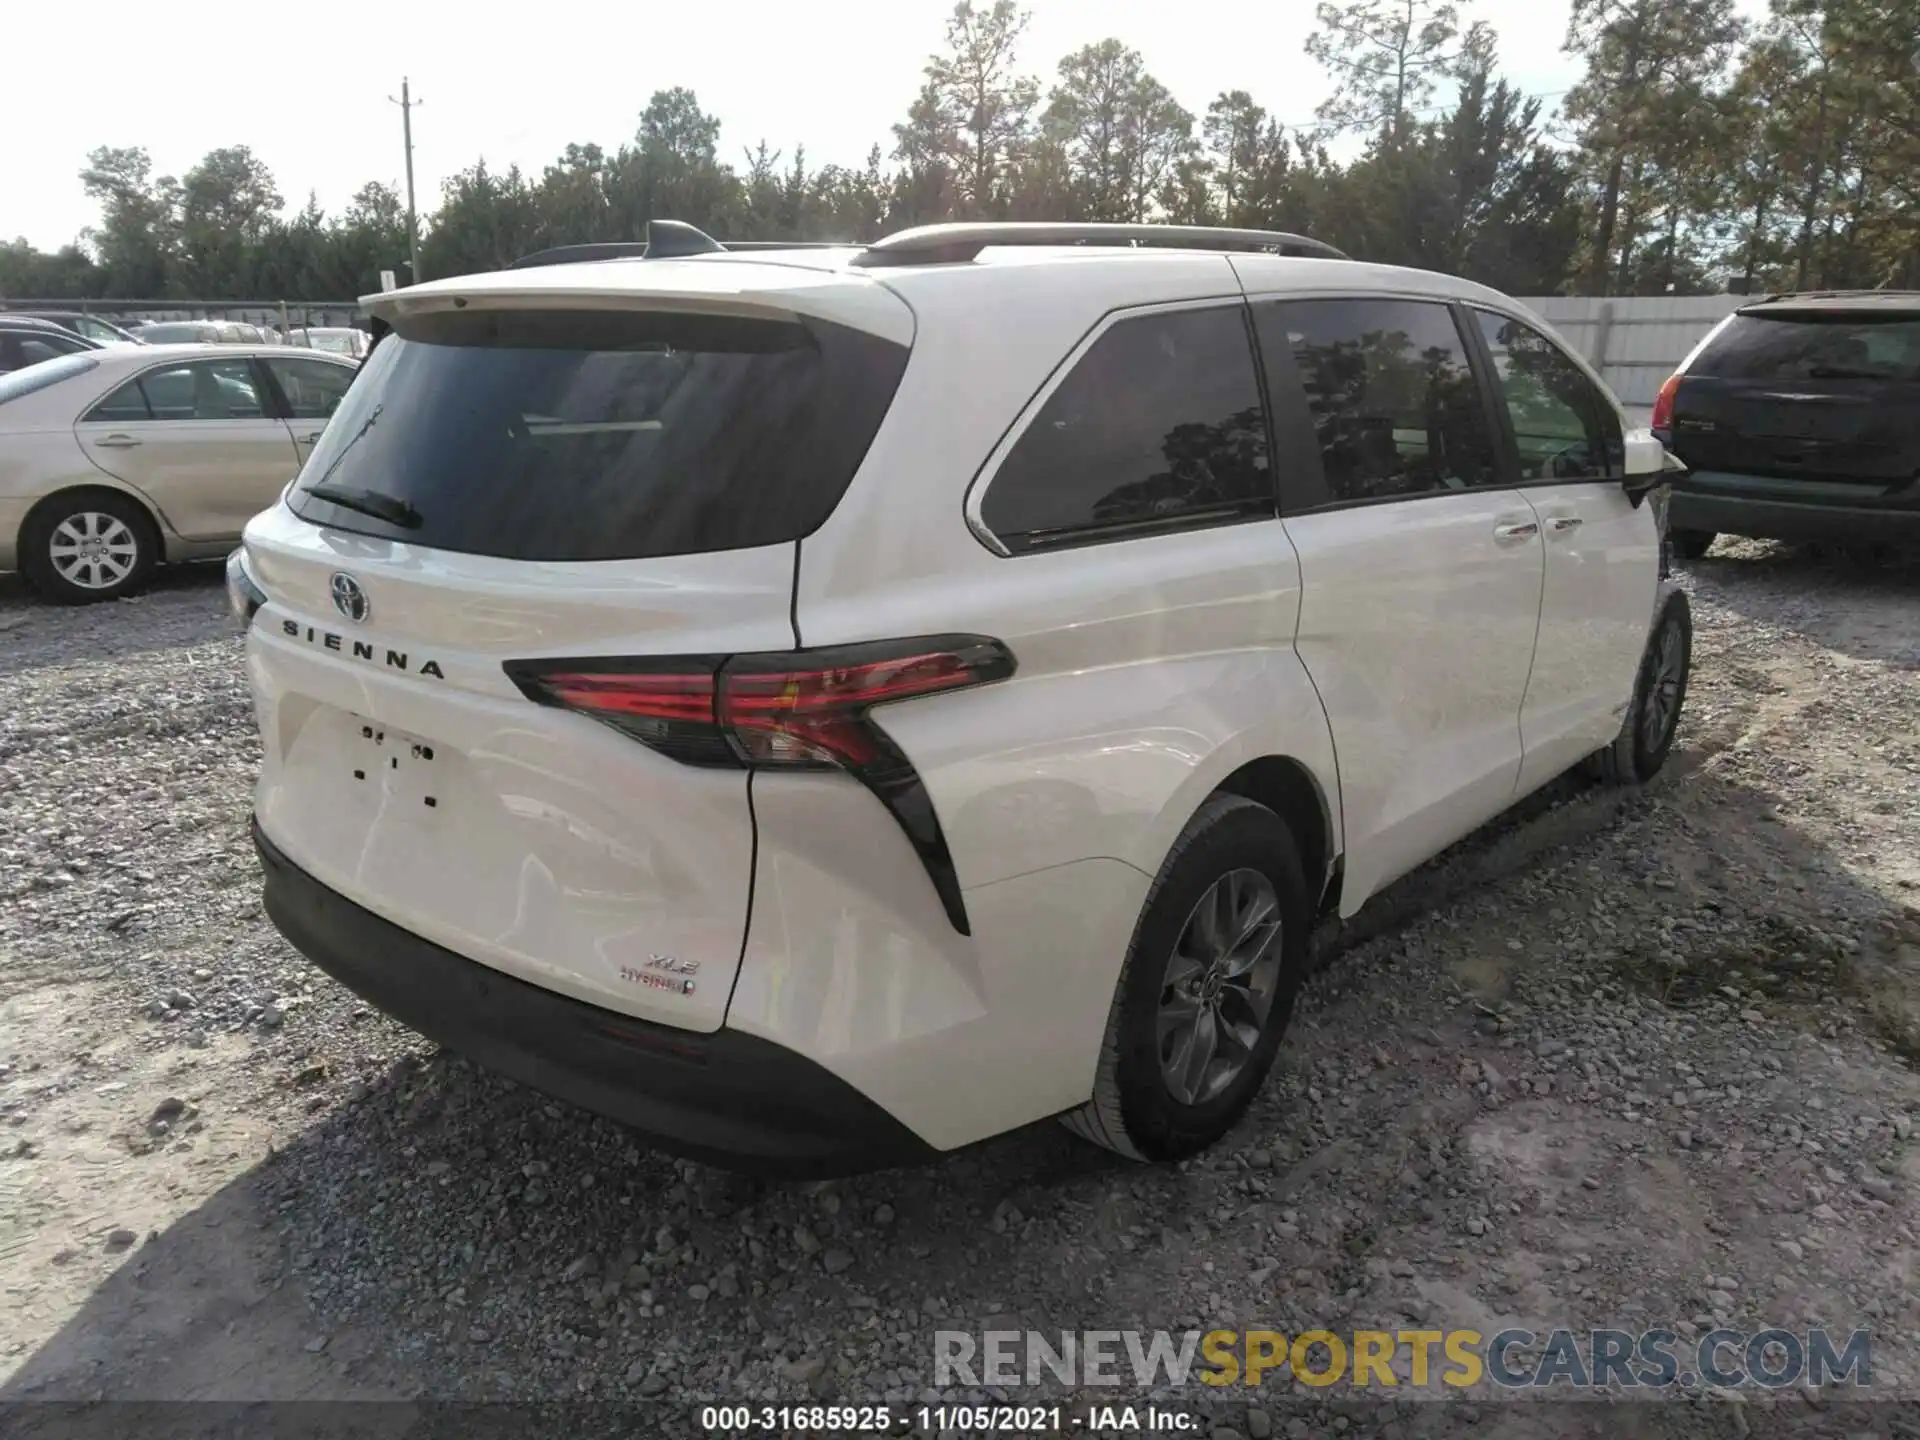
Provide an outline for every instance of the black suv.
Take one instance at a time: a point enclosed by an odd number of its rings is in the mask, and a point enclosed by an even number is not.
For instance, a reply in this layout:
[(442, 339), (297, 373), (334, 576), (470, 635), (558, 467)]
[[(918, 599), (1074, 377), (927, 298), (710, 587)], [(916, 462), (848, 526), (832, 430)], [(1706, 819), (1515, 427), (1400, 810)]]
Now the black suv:
[(1683, 559), (1701, 556), (1719, 533), (1804, 542), (1920, 542), (1920, 292), (1809, 292), (1767, 298), (1740, 308), (1713, 330), (1660, 389), (1651, 428), (1692, 472), (1673, 488), (1668, 515), (1670, 539)]

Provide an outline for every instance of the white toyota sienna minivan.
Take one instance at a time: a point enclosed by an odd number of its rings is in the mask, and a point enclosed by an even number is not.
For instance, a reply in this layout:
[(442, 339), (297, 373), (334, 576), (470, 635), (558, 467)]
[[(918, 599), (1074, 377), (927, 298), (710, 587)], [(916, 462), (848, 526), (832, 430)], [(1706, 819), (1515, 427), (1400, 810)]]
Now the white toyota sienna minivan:
[(646, 255), (527, 265), (374, 296), (379, 341), (284, 500), (252, 521), (228, 568), (265, 749), (254, 820), (271, 919), (317, 965), (416, 1030), (528, 1084), (629, 1124), (664, 1148), (745, 1169), (819, 1175), (911, 1161), (1053, 1115), (1129, 1157), (1172, 1160), (1213, 1142), (1240, 1116), (1271, 1064), (1308, 965), (1310, 932), (1583, 761), (1617, 782), (1649, 778), (1671, 748), (1691, 658), (1686, 597), (1663, 583), (1652, 495), (1674, 463), (1546, 324), (1500, 293), (1441, 275), (1355, 263), (1301, 237), (1167, 227), (943, 225), (859, 247), (730, 250), (685, 227), (658, 226)]

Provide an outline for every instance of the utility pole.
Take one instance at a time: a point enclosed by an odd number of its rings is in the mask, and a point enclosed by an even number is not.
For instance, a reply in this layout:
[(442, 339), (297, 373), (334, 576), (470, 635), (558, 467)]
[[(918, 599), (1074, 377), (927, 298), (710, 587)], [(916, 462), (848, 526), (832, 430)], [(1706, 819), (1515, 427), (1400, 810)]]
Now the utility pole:
[(407, 197), (407, 215), (411, 256), (411, 268), (410, 283), (419, 284), (424, 278), (421, 272), (419, 238), (416, 214), (413, 162), (413, 144), (411, 136), (411, 109), (422, 102), (411, 100), (409, 80), (403, 76), (402, 95), (397, 101), (389, 95), (389, 101), (402, 107), (405, 154)]

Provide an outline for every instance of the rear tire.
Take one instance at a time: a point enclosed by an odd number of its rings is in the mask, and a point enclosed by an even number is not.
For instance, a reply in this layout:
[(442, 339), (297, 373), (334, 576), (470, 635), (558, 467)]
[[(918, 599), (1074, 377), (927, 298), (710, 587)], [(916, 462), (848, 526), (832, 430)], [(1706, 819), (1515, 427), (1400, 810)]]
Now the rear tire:
[(1685, 592), (1674, 590), (1664, 599), (1649, 638), (1637, 678), (1633, 697), (1619, 737), (1593, 759), (1600, 781), (1615, 786), (1644, 784), (1662, 768), (1672, 747), (1683, 708), (1690, 672), (1692, 632), (1689, 601)]
[(77, 605), (120, 599), (143, 588), (160, 557), (160, 537), (150, 517), (138, 503), (114, 491), (82, 490), (54, 496), (31, 512), (20, 535), (20, 564), (27, 581), (44, 597), (58, 604)]
[(1670, 538), (1673, 551), (1684, 561), (1695, 561), (1703, 557), (1717, 538), (1717, 532), (1684, 529), (1672, 531)]
[[(1149, 892), (1112, 1000), (1092, 1100), (1062, 1120), (1080, 1136), (1134, 1159), (1165, 1162), (1181, 1159), (1214, 1143), (1241, 1118), (1271, 1066), (1308, 967), (1312, 911), (1295, 837), (1276, 813), (1244, 797), (1218, 794), (1207, 801), (1182, 833)], [(1259, 919), (1270, 904), (1271, 928)]]

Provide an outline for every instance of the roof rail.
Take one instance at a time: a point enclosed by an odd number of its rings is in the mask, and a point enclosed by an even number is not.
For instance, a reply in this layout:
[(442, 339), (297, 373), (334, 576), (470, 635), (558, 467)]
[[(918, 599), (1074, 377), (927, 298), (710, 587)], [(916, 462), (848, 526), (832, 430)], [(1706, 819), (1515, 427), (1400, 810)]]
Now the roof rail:
[(557, 264), (617, 259), (666, 258), (735, 251), (765, 251), (846, 247), (839, 242), (802, 242), (768, 241), (720, 242), (689, 224), (665, 219), (649, 221), (644, 242), (596, 242), (552, 247), (522, 256), (510, 263), (506, 269), (529, 268)]
[(1333, 259), (1350, 258), (1334, 246), (1294, 233), (1220, 227), (1154, 224), (996, 222), (943, 224), (913, 228), (884, 238), (868, 247), (851, 263), (868, 268), (971, 261), (988, 246), (1062, 246), (1089, 245), (1184, 248), (1217, 251), (1265, 252)]
[(1768, 293), (1749, 301), (1749, 306), (1787, 300), (1865, 298), (1871, 297), (1912, 298), (1920, 295), (1920, 291), (1899, 288), (1877, 287), (1854, 289), (1820, 289)]

